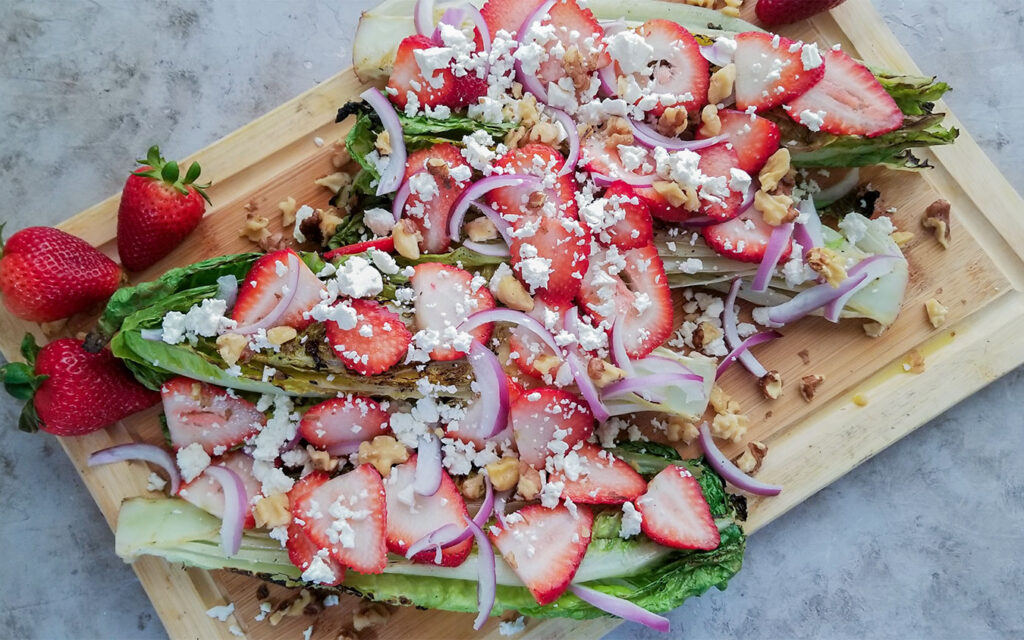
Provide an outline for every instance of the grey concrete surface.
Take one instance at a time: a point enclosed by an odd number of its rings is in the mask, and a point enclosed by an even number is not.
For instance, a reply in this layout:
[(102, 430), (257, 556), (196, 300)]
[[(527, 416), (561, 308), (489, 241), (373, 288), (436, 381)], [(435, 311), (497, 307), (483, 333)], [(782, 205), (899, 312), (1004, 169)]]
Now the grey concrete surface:
[[(692, 600), (672, 614), (676, 638), (1007, 638), (1024, 636), (1022, 543), (1024, 539), (1024, 416), (1024, 372), (1016, 371), (960, 404), (812, 498), (751, 539), (746, 566), (727, 591)], [(0, 216), (11, 230), (32, 224), (53, 224), (119, 190), (132, 159), (158, 140), (168, 157), (179, 157), (206, 145), (347, 65), (356, 18), (375, 0), (294, 1), (0, 1)], [(16, 432), (16, 404), (3, 395), (0, 408), (0, 639), (163, 638), (167, 636), (132, 571), (113, 554), (113, 536), (53, 438)], [(878, 3), (889, 23), (925, 71), (940, 74), (956, 88), (948, 101), (1012, 183), (1024, 185), (1024, 11), (1018, 0), (966, 3), (947, 0), (888, 0)], [(608, 636), (615, 639), (657, 637), (629, 624)]]

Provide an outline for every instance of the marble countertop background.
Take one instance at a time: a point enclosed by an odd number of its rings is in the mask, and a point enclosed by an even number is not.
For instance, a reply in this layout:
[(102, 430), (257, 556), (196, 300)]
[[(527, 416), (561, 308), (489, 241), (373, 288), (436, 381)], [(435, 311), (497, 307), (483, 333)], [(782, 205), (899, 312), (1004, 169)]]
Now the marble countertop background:
[[(690, 600), (672, 614), (676, 636), (690, 638), (1005, 638), (1024, 636), (1024, 552), (1024, 411), (1024, 370), (1018, 370), (973, 396), (841, 479), (750, 539), (746, 565), (726, 590)], [(240, 0), (123, 1), (0, 0), (0, 215), (10, 231), (30, 225), (56, 223), (119, 190), (132, 160), (158, 141), (167, 157), (181, 157), (204, 146), (349, 65), (351, 40), (360, 11), (376, 4), (375, 0), (292, 1)], [(167, 636), (131, 569), (113, 554), (113, 536), (53, 437), (16, 431), (17, 405), (0, 393), (0, 639), (118, 638), (159, 639)], [(886, 20), (926, 72), (939, 74), (956, 88), (947, 101), (1013, 184), (1024, 185), (1024, 6), (1018, 1), (887, 0), (878, 2)], [(617, 639), (662, 637), (628, 624), (608, 636)]]

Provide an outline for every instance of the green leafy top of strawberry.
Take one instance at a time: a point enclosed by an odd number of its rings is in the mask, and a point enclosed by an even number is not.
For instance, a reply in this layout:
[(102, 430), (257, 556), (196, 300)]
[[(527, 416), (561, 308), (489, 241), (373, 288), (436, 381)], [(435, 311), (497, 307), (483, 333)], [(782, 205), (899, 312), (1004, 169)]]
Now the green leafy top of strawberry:
[(40, 349), (32, 334), (26, 334), (22, 341), (20, 349), (25, 362), (13, 362), (0, 366), (0, 378), (6, 391), (12, 396), (25, 402), (18, 424), (20, 430), (28, 432), (36, 432), (39, 428), (40, 421), (32, 399), (36, 391), (49, 376), (35, 374), (35, 365)]
[(146, 158), (136, 160), (139, 164), (147, 166), (142, 169), (132, 171), (133, 175), (161, 180), (182, 194), (187, 196), (189, 185), (210, 205), (210, 200), (205, 191), (211, 183), (195, 184), (201, 173), (201, 168), (198, 162), (193, 161), (183, 177), (178, 164), (175, 160), (168, 161), (161, 156), (158, 145), (154, 145), (149, 148)]

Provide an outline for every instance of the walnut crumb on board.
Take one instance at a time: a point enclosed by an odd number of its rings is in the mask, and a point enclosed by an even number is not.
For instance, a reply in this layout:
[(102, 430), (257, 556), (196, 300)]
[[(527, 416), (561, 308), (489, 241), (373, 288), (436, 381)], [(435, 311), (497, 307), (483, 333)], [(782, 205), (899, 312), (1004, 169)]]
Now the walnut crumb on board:
[(782, 396), (783, 390), (783, 385), (781, 377), (777, 370), (768, 371), (766, 375), (759, 379), (759, 387), (764, 397), (771, 400), (775, 400)]
[(384, 603), (374, 602), (363, 606), (353, 614), (353, 627), (356, 632), (360, 632), (367, 629), (385, 624), (391, 615), (390, 609)]
[(767, 453), (768, 448), (764, 443), (757, 441), (749, 442), (745, 451), (732, 460), (735, 465), (742, 471), (747, 474), (754, 474), (760, 469), (763, 460)]
[(873, 338), (877, 338), (881, 336), (887, 327), (877, 322), (869, 322), (862, 325), (862, 329), (867, 336)]
[(800, 384), (800, 392), (805, 401), (810, 402), (813, 400), (817, 390), (824, 381), (824, 376), (818, 375), (811, 375), (802, 377)]
[(796, 354), (801, 360), (804, 365), (809, 365), (811, 360), (810, 359), (809, 351), (807, 349), (803, 349)]
[(278, 207), (281, 212), (282, 218), (282, 226), (289, 226), (295, 222), (295, 214), (297, 210), (297, 203), (294, 197), (290, 196), (278, 203)]
[(922, 226), (932, 230), (936, 239), (944, 249), (948, 249), (951, 240), (950, 217), (950, 203), (942, 198), (929, 205), (922, 220)]
[(944, 325), (946, 321), (948, 313), (948, 308), (943, 305), (935, 298), (929, 298), (924, 304), (928, 319), (932, 326), (937, 329)]

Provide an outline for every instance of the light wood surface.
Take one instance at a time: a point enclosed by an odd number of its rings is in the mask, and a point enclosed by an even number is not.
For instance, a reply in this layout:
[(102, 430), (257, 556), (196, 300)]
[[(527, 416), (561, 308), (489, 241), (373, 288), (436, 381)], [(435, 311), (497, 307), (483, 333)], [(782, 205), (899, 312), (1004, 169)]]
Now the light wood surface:
[[(894, 326), (880, 339), (866, 339), (856, 320), (836, 326), (812, 318), (785, 330), (786, 339), (760, 348), (758, 357), (781, 372), (788, 388), (781, 400), (769, 403), (737, 368), (722, 383), (754, 421), (748, 437), (766, 442), (771, 450), (758, 477), (787, 487), (778, 498), (752, 499), (747, 531), (752, 533), (975, 390), (1024, 362), (1024, 335), (1016, 328), (1024, 314), (1024, 203), (961, 127), (961, 138), (951, 147), (924, 153), (937, 167), (921, 174), (869, 171), (864, 176), (882, 190), (898, 226), (918, 233), (906, 252), (913, 272), (904, 311)], [(215, 204), (196, 232), (175, 253), (136, 279), (149, 279), (172, 267), (207, 257), (253, 248), (238, 234), (248, 206), (277, 222), (277, 203), (288, 196), (317, 207), (325, 205), (330, 194), (312, 180), (331, 172), (332, 144), (342, 138), (348, 126), (333, 123), (336, 108), (363, 88), (348, 69), (194, 155), (214, 183), (209, 192)], [(313, 623), (313, 637), (333, 640), (351, 622), (358, 600), (349, 597), (317, 616), (287, 617), (276, 627), (256, 622), (258, 580), (233, 573), (186, 570), (148, 557), (133, 565), (171, 638), (233, 638), (228, 625), (237, 624), (250, 639), (298, 637)], [(144, 494), (148, 469), (136, 462), (89, 469), (83, 464), (91, 451), (131, 440), (160, 442), (156, 407), (100, 432), (61, 442), (111, 526), (123, 498)], [(850, 0), (837, 9), (782, 33), (802, 39), (836, 44), (868, 62), (909, 73), (918, 70), (867, 0)], [(377, 638), (429, 637), (470, 638), (472, 615), (399, 608), (386, 626), (374, 630)], [(61, 226), (113, 255), (117, 200), (114, 196), (67, 221)], [(524, 638), (596, 637), (618, 624), (614, 619), (590, 621), (530, 620)], [(953, 245), (944, 251), (918, 225), (925, 206), (940, 196), (953, 203)], [(0, 350), (11, 360), (25, 331), (44, 336), (40, 328), (0, 315)], [(936, 331), (928, 324), (921, 303), (934, 296), (950, 308), (950, 324)], [(811, 373), (827, 378), (812, 404), (801, 400), (795, 381)], [(906, 353), (915, 349), (926, 358), (925, 373), (907, 374), (901, 365)], [(207, 617), (207, 607), (233, 601), (237, 614), (225, 623)], [(49, 337), (88, 327), (89, 318), (76, 318), (65, 324), (45, 328)], [(494, 619), (475, 637), (498, 638)], [(273, 585), (270, 598), (277, 602), (294, 594)], [(866, 407), (853, 404), (854, 394), (868, 399)], [(795, 354), (806, 348), (809, 365)], [(313, 143), (315, 136), (327, 141), (322, 148)]]

